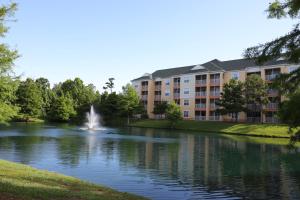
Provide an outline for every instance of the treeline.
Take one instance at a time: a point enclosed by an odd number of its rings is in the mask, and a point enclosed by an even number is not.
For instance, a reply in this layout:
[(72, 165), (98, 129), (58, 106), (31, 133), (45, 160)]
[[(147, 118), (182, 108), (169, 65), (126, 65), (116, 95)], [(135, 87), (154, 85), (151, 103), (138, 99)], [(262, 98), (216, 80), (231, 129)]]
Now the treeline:
[[(95, 86), (91, 84), (85, 85), (83, 81), (79, 78), (75, 78), (74, 80), (67, 80), (61, 83), (56, 84), (51, 89), (49, 81), (45, 78), (39, 78), (35, 80), (28, 78), (24, 81), (6, 76), (7, 84), (0, 84), (0, 97), (6, 97), (5, 107), (2, 109), (10, 112), (2, 113), (2, 118), (1, 122), (14, 121), (33, 121), (40, 119), (56, 122), (71, 122), (80, 123), (85, 120), (85, 113), (89, 111), (91, 105), (94, 105), (97, 111), (103, 115), (104, 119), (125, 118), (130, 118), (137, 114), (145, 115), (145, 111), (143, 106), (140, 102), (138, 95), (133, 87), (129, 84), (123, 87), (121, 93), (113, 92), (113, 79), (109, 80), (104, 88), (109, 88), (110, 92), (105, 91), (101, 94), (96, 90)], [(3, 75), (0, 80), (3, 80)]]

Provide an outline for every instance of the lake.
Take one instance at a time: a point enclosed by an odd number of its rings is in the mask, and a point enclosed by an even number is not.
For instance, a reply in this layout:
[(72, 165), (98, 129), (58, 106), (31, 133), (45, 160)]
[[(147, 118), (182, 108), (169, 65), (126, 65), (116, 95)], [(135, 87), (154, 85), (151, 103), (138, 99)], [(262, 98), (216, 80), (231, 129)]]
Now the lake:
[(119, 190), (136, 194), (159, 200), (170, 199), (300, 199), (300, 149), (291, 149), (281, 145), (258, 144), (247, 141), (241, 141), (217, 134), (197, 134), (192, 132), (151, 129), (127, 128), (109, 128), (103, 131), (88, 132), (80, 130), (76, 127), (65, 125), (37, 125), (15, 124), (9, 127), (0, 128), (0, 159), (8, 160), (30, 165), (37, 168), (53, 171), (72, 176)]

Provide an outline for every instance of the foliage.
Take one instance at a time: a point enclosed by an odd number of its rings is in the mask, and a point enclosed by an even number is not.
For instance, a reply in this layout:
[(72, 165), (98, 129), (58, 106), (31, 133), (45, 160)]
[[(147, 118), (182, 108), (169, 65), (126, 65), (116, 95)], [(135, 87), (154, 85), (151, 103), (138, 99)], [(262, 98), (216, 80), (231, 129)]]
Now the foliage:
[(116, 117), (120, 117), (120, 116), (122, 112), (122, 105), (121, 96), (115, 93), (116, 92), (109, 93), (105, 92), (101, 95), (101, 99), (99, 107), (100, 108), (100, 112), (104, 118), (109, 120), (110, 119)]
[(112, 89), (114, 88), (114, 82), (112, 82), (116, 79), (112, 78), (109, 78), (108, 82), (105, 83), (106, 86), (103, 87), (104, 90), (110, 89), (110, 93), (112, 93)]
[(182, 115), (181, 113), (180, 106), (175, 103), (176, 102), (171, 102), (168, 106), (166, 112), (166, 119), (168, 119), (171, 123), (171, 128), (174, 128), (177, 122), (182, 119)]
[[(19, 58), (16, 50), (10, 50), (8, 46), (5, 44), (0, 43), (0, 123), (5, 123), (10, 120), (15, 116), (16, 116), (18, 111), (18, 107), (14, 105), (15, 101), (15, 94), (17, 87), (17, 82), (11, 74), (15, 59)], [(8, 27), (4, 24), (10, 20), (13, 16), (17, 7), (16, 3), (12, 3), (7, 6), (0, 6), (0, 37), (4, 37), (8, 30)]]
[(223, 92), (221, 93), (221, 97), (219, 101), (215, 104), (221, 106), (221, 108), (216, 111), (219, 112), (224, 115), (225, 114), (233, 114), (237, 122), (238, 118), (238, 113), (245, 110), (244, 103), (245, 105), (245, 98), (243, 94), (244, 90), (244, 86), (242, 82), (232, 79), (228, 83), (224, 84)]
[(123, 111), (127, 117), (128, 123), (129, 125), (129, 119), (135, 114), (141, 114), (143, 110), (143, 107), (140, 102), (140, 99), (135, 89), (129, 84), (128, 84), (121, 89), (123, 90), (121, 95), (122, 99), (122, 107)]
[(48, 116), (49, 120), (54, 121), (63, 122), (67, 122), (71, 120), (77, 114), (75, 110), (73, 105), (74, 103), (72, 98), (68, 94), (66, 95), (56, 96), (52, 97), (50, 110), (49, 111)]
[(167, 109), (168, 107), (168, 103), (165, 101), (162, 102), (155, 105), (153, 110), (153, 114), (159, 115), (163, 116), (162, 115), (166, 114)]
[(36, 79), (35, 82), (41, 93), (42, 99), (43, 99), (42, 110), (42, 117), (45, 118), (46, 118), (48, 112), (49, 112), (51, 105), (51, 98), (53, 97), (53, 93), (50, 87), (50, 84), (48, 79), (44, 78), (41, 77), (41, 78)]
[(245, 99), (247, 104), (265, 105), (266, 104), (268, 103), (268, 98), (267, 89), (268, 87), (266, 83), (262, 79), (259, 75), (254, 74), (247, 77), (245, 83), (244, 82), (245, 88)]
[(27, 120), (31, 117), (40, 117), (42, 113), (43, 102), (42, 93), (37, 84), (31, 79), (29, 78), (25, 80), (27, 81), (22, 81), (20, 84), (16, 93), (17, 99), (17, 104), (19, 105), (21, 114), (25, 117), (26, 121)]
[(290, 96), (288, 100), (284, 101), (281, 106), (279, 112), (279, 116), (282, 122), (286, 123), (287, 124), (292, 128), (296, 128), (296, 127), (300, 126), (300, 103), (299, 105), (300, 99), (300, 91), (299, 91), (294, 94)]

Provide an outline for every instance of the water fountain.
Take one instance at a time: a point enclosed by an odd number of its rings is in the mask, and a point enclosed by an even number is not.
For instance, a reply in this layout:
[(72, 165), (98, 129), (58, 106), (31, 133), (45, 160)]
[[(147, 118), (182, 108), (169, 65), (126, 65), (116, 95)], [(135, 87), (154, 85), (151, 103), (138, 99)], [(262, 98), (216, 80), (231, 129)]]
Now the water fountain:
[(96, 130), (101, 129), (100, 116), (101, 115), (98, 115), (95, 111), (93, 106), (90, 107), (90, 112), (86, 113), (86, 116), (87, 122), (85, 123), (86, 129), (91, 130)]

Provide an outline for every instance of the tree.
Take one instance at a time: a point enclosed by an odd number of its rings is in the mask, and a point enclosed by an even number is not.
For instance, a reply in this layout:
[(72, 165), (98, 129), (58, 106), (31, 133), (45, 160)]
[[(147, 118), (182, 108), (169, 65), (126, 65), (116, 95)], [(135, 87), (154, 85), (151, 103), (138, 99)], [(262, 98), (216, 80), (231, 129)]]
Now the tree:
[(64, 122), (68, 122), (69, 121), (74, 117), (76, 116), (76, 112), (73, 105), (74, 104), (73, 99), (69, 96), (71, 95), (64, 95), (64, 94), (60, 96), (54, 96), (52, 99), (51, 103), (51, 107), (48, 114), (48, 119), (52, 121)]
[(141, 106), (139, 97), (135, 89), (129, 84), (128, 84), (121, 89), (123, 90), (121, 96), (122, 100), (123, 110), (127, 117), (127, 123), (129, 126), (129, 119), (135, 114), (140, 114), (141, 110)]
[(226, 114), (231, 114), (234, 116), (236, 123), (238, 119), (238, 113), (246, 110), (244, 106), (245, 104), (245, 98), (243, 94), (244, 90), (244, 86), (242, 82), (232, 79), (228, 83), (224, 84), (223, 93), (222, 91), (220, 100), (215, 104), (221, 106), (221, 108), (216, 110), (219, 112), (223, 115)]
[(122, 101), (121, 96), (117, 94), (114, 92), (109, 94), (106, 92), (105, 92), (101, 95), (100, 108), (100, 112), (102, 115), (106, 120), (110, 120), (117, 117), (120, 117), (122, 113)]
[(29, 78), (25, 80), (27, 81), (22, 81), (20, 84), (16, 93), (17, 97), (17, 102), (19, 106), (21, 109), (20, 111), (27, 122), (31, 116), (32, 117), (36, 118), (41, 116), (42, 112), (43, 100), (41, 91), (37, 85), (34, 80), (33, 80)]
[[(0, 123), (5, 123), (10, 120), (15, 116), (16, 116), (18, 111), (18, 107), (14, 105), (16, 99), (15, 94), (17, 87), (17, 83), (18, 83), (12, 75), (12, 69), (14, 65), (14, 61), (18, 58), (18, 54), (16, 50), (10, 50), (8, 46), (0, 42)], [(4, 37), (8, 30), (8, 28), (5, 24), (5, 22), (9, 21), (14, 14), (16, 10), (17, 6), (14, 2), (7, 6), (0, 6), (0, 37)]]
[(44, 78), (41, 77), (41, 78), (36, 79), (35, 82), (41, 93), (42, 99), (43, 99), (42, 110), (42, 117), (45, 118), (46, 118), (48, 112), (49, 112), (51, 104), (51, 98), (53, 95), (53, 93), (50, 87), (50, 84), (48, 79)]
[[(297, 23), (292, 31), (291, 31), (285, 35), (278, 38), (272, 41), (257, 46), (251, 47), (245, 50), (244, 55), (247, 58), (255, 59), (258, 64), (260, 65), (270, 60), (278, 59), (282, 57), (291, 63), (299, 63), (300, 55), (300, 34), (299, 23)], [(270, 4), (267, 10), (268, 16), (269, 18), (273, 18), (280, 19), (285, 17), (289, 17), (293, 19), (299, 19), (300, 1), (298, 0), (288, 0), (282, 1), (276, 0)], [(299, 87), (300, 83), (300, 68), (288, 74), (283, 74), (278, 77), (275, 81), (274, 86), (280, 89), (282, 93), (292, 93), (296, 91)]]
[(263, 105), (267, 104), (269, 100), (268, 101), (268, 96), (267, 89), (268, 87), (266, 83), (262, 79), (259, 75), (254, 74), (247, 77), (245, 83), (245, 95), (246, 103), (249, 104), (254, 104), (262, 106)]
[(112, 93), (112, 89), (114, 88), (114, 82), (112, 81), (116, 80), (114, 78), (110, 78), (107, 80), (109, 81), (104, 84), (107, 85), (102, 88), (105, 90), (110, 89), (110, 93)]
[(171, 123), (171, 128), (174, 128), (177, 122), (182, 119), (182, 117), (181, 113), (180, 106), (175, 103), (176, 102), (172, 102), (169, 104), (168, 105), (166, 113), (166, 117)]
[(162, 118), (162, 115), (165, 115), (168, 107), (168, 103), (165, 101), (162, 102), (155, 105), (153, 110), (153, 114), (158, 115), (160, 115)]

